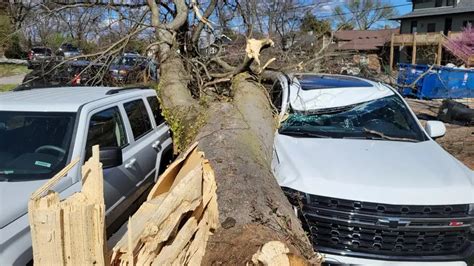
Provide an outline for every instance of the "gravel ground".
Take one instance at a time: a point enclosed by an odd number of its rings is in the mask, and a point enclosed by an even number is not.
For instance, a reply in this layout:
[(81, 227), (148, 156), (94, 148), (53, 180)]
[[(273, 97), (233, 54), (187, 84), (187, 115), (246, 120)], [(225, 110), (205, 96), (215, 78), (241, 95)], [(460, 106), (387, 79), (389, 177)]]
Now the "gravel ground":
[[(444, 137), (436, 139), (436, 140), (441, 146), (466, 165), (471, 169), (474, 170), (474, 127), (470, 127), (452, 124), (445, 124), (447, 129), (446, 135)], [(441, 104), (441, 101), (428, 101), (409, 99), (407, 101), (422, 123), (428, 120), (436, 120), (436, 115)], [(474, 104), (474, 99), (473, 99), (466, 103), (472, 107)]]

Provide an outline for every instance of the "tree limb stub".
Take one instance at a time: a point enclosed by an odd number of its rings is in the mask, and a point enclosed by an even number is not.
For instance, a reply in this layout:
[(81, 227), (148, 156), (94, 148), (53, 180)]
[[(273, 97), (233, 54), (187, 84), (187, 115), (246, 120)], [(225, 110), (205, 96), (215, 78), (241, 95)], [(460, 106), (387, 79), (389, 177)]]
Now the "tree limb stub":
[(260, 58), (259, 60), (260, 53), (263, 49), (274, 46), (274, 42), (270, 39), (257, 40), (255, 39), (249, 39), (248, 41), (247, 39), (247, 44), (246, 49), (247, 57), (251, 59), (254, 59), (257, 64), (260, 65)]

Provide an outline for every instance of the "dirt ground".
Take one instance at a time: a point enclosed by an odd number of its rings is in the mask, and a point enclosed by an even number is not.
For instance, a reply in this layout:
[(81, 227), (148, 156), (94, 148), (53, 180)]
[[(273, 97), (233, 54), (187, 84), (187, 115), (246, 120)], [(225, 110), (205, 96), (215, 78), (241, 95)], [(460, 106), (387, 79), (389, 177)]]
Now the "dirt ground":
[[(469, 127), (465, 126), (445, 123), (447, 131), (445, 136), (436, 140), (440, 145), (471, 169), (474, 170), (474, 126)], [(407, 101), (422, 123), (428, 120), (436, 120), (436, 117), (441, 101), (426, 101), (422, 100), (408, 99)], [(466, 103), (473, 109), (474, 100)]]

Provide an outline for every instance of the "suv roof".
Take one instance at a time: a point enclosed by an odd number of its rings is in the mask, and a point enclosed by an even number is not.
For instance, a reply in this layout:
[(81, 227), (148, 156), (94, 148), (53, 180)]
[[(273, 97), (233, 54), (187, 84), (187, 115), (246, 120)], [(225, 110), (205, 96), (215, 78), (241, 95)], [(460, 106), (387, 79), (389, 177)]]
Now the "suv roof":
[(311, 74), (299, 73), (293, 75), (298, 81), (292, 84), (289, 93), (289, 102), (293, 110), (304, 111), (340, 107), (364, 102), (392, 95), (395, 93), (389, 87), (380, 83), (357, 77), (342, 75), (320, 74)]
[(321, 89), (336, 88), (365, 87), (373, 87), (373, 85), (365, 80), (353, 76), (333, 75), (322, 74), (320, 75), (310, 75), (302, 75), (298, 77), (300, 83), (303, 90)]
[(144, 89), (140, 87), (134, 88), (100, 87), (58, 87), (56, 88), (52, 88), (32, 89), (20, 91), (13, 91), (0, 93), (0, 111), (39, 111), (62, 112), (76, 112), (83, 105), (87, 103), (107, 98), (116, 97), (120, 97), (120, 95), (135, 93)]

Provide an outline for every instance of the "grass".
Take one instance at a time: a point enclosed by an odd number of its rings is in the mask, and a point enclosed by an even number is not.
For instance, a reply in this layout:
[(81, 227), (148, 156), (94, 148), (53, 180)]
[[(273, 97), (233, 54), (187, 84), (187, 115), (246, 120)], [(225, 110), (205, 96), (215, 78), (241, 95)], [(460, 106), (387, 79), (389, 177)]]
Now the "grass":
[(0, 92), (3, 92), (11, 90), (17, 86), (19, 85), (16, 84), (0, 84)]
[(25, 74), (29, 72), (30, 70), (26, 68), (28, 67), (23, 65), (9, 64), (0, 64), (0, 78), (2, 77), (6, 77), (21, 74)]

